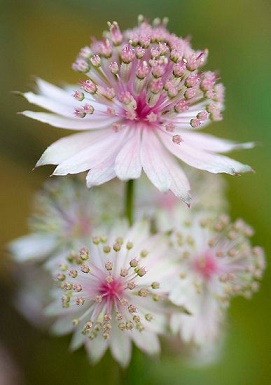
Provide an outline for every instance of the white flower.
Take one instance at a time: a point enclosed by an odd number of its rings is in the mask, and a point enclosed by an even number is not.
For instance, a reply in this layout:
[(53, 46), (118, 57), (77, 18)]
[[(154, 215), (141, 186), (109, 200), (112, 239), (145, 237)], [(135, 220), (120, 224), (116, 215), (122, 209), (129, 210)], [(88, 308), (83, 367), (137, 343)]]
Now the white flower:
[(179, 278), (173, 285), (171, 292), (170, 299), (175, 303), (186, 307), (191, 314), (190, 316), (184, 314), (172, 316), (171, 325), (174, 331), (179, 331), (183, 340), (187, 343), (191, 341), (199, 345), (212, 344), (219, 337), (226, 314), (226, 309), (232, 296), (241, 295), (248, 297), (258, 289), (258, 281), (261, 277), (265, 264), (263, 252), (259, 247), (252, 248), (248, 239), (252, 236), (252, 229), (240, 219), (231, 224), (226, 216), (217, 217), (195, 214), (188, 220), (180, 221), (179, 226), (172, 235), (172, 242), (175, 252), (179, 255), (178, 274)]
[(167, 257), (167, 243), (163, 237), (157, 236), (149, 237), (148, 225), (144, 222), (139, 222), (127, 232), (124, 237), (120, 237), (117, 224), (108, 237), (99, 237), (94, 238), (89, 249), (83, 248), (78, 255), (68, 258), (65, 264), (61, 265), (55, 274), (60, 286), (52, 292), (54, 300), (47, 310), (48, 314), (56, 316), (58, 319), (53, 328), (54, 332), (58, 334), (63, 334), (74, 331), (71, 347), (75, 349), (84, 343), (91, 362), (97, 362), (109, 347), (113, 356), (122, 366), (126, 366), (129, 362), (131, 354), (131, 342), (135, 343), (139, 349), (149, 354), (159, 354), (160, 347), (157, 335), (165, 332), (167, 323), (168, 303), (165, 287), (166, 281), (171, 279), (173, 271), (170, 261)]
[(103, 190), (103, 194), (95, 190), (89, 191), (80, 179), (63, 178), (55, 180), (51, 180), (45, 184), (44, 188), (36, 195), (34, 203), (33, 213), (29, 221), (31, 234), (22, 237), (12, 242), (9, 246), (10, 251), (19, 262), (32, 261), (46, 261), (48, 267), (53, 266), (70, 254), (72, 250), (76, 250), (86, 244), (93, 233), (94, 228), (107, 227), (113, 224), (116, 218), (120, 216), (121, 208), (121, 201), (117, 199), (118, 193), (111, 184)]

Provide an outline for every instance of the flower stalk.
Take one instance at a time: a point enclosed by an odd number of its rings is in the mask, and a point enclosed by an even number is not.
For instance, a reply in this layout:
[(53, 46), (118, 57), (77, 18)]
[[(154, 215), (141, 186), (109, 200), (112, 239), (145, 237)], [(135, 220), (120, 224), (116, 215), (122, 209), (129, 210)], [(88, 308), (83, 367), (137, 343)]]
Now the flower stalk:
[(127, 219), (130, 226), (133, 224), (133, 215), (134, 193), (134, 180), (128, 180), (126, 184), (125, 204), (125, 215)]

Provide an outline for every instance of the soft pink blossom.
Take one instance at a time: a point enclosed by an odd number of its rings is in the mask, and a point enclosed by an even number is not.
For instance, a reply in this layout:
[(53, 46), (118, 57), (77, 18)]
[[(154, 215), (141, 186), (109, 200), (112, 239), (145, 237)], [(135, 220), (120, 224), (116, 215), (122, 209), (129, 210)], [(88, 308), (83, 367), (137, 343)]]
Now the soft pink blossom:
[(82, 49), (76, 61), (73, 65), (73, 69), (86, 75), (87, 79), (81, 81), (81, 90), (75, 90), (71, 97), (71, 89), (61, 89), (42, 80), (37, 79), (38, 95), (31, 92), (23, 94), (28, 101), (50, 111), (46, 112), (23, 111), (24, 115), (56, 127), (82, 131), (59, 140), (48, 147), (36, 165), (57, 164), (54, 175), (65, 175), (88, 171), (86, 179), (88, 187), (102, 184), (116, 177), (122, 180), (126, 180), (139, 178), (143, 169), (150, 180), (159, 190), (164, 192), (169, 190), (189, 204), (190, 198), (190, 184), (176, 158), (193, 167), (213, 173), (227, 173), (233, 175), (243, 172), (252, 171), (250, 167), (220, 154), (239, 148), (251, 148), (251, 143), (239, 144), (197, 132), (211, 122), (222, 119), (224, 89), (217, 74), (209, 71), (203, 73), (200, 68), (206, 63), (208, 50), (195, 51), (191, 48), (189, 40), (180, 38), (168, 32), (164, 23), (158, 20), (152, 24), (140, 17), (137, 28), (121, 32), (116, 22), (109, 24), (109, 31), (105, 33), (102, 41), (94, 40), (90, 46)]
[[(46, 182), (42, 189), (36, 194), (33, 204), (33, 211), (29, 219), (30, 234), (21, 237), (13, 241), (9, 245), (9, 250), (13, 255), (17, 262), (46, 262), (46, 266), (49, 268), (58, 264), (74, 251), (81, 247), (82, 244), (87, 245), (91, 236), (95, 235), (95, 232), (113, 225), (122, 212), (121, 202), (118, 198), (120, 193), (110, 183), (103, 190), (103, 195), (95, 189), (88, 191), (85, 187), (84, 181), (78, 178), (57, 178)], [(111, 200), (114, 200), (114, 205), (111, 204)]]
[(171, 319), (172, 329), (176, 332), (180, 332), (182, 339), (186, 342), (193, 342), (198, 345), (203, 346), (215, 343), (221, 335), (222, 326), (225, 320), (226, 312), (230, 299), (234, 296), (241, 295), (249, 298), (258, 289), (260, 280), (265, 266), (264, 253), (260, 247), (252, 247), (249, 239), (253, 234), (253, 230), (240, 219), (231, 224), (227, 216), (216, 217), (202, 213), (179, 220), (179, 226), (175, 226), (172, 236), (173, 247), (179, 258), (179, 265), (176, 272), (178, 279), (173, 285), (170, 297), (172, 301), (178, 305), (183, 305), (191, 314), (173, 315)]

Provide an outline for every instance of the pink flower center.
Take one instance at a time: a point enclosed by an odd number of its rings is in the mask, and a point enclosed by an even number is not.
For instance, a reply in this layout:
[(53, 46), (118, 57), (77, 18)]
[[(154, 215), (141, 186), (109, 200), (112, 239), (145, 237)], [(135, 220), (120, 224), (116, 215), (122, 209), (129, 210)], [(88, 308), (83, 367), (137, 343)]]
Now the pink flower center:
[(99, 290), (99, 294), (105, 299), (112, 301), (115, 299), (119, 299), (121, 298), (123, 294), (124, 288), (123, 284), (120, 279), (112, 279), (112, 281), (110, 282), (106, 282), (102, 284)]
[(80, 236), (85, 236), (89, 235), (92, 229), (92, 226), (89, 220), (89, 218), (85, 217), (81, 216), (83, 217), (79, 217), (77, 220), (71, 219), (66, 223), (66, 236), (71, 236), (71, 237), (79, 235)]
[(206, 254), (198, 258), (194, 261), (194, 267), (196, 271), (200, 276), (206, 280), (210, 280), (214, 275), (216, 275), (219, 269), (216, 258), (211, 254), (207, 251)]

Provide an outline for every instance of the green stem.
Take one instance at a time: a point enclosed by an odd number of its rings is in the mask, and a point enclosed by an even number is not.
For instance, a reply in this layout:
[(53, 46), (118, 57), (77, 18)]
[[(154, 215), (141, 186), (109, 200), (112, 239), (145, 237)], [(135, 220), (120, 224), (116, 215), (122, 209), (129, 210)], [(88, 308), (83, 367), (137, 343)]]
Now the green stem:
[(126, 219), (127, 217), (130, 227), (133, 223), (133, 213), (134, 195), (134, 180), (129, 180), (126, 184), (126, 194), (125, 211)]

